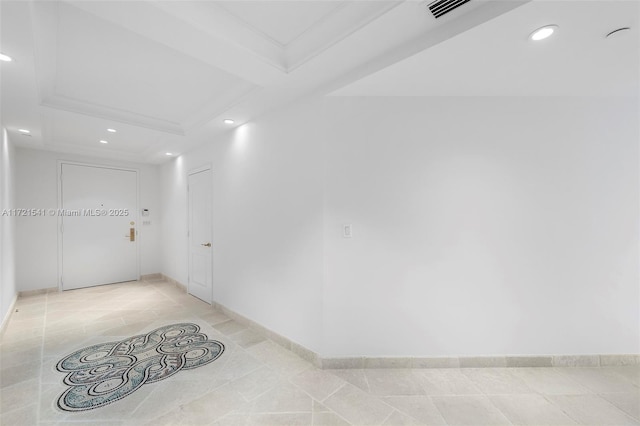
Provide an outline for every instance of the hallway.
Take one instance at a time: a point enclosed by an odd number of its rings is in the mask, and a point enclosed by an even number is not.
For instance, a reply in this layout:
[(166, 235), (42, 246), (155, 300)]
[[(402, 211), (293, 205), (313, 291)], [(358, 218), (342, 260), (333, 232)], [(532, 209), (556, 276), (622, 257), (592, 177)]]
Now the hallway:
[[(0, 423), (5, 425), (67, 424), (112, 425), (206, 425), (474, 425), (569, 425), (573, 424), (610, 425), (640, 424), (640, 366), (601, 368), (370, 369), (320, 370), (290, 352), (162, 280), (151, 280), (20, 297), (0, 345), (1, 372)], [(209, 339), (224, 344), (224, 351), (218, 358), (197, 368), (180, 371), (165, 380), (145, 384), (121, 399), (104, 406), (85, 411), (65, 412), (56, 407), (57, 398), (68, 388), (63, 382), (65, 374), (55, 370), (58, 361), (80, 348), (107, 342), (115, 342), (174, 323), (195, 323)]]

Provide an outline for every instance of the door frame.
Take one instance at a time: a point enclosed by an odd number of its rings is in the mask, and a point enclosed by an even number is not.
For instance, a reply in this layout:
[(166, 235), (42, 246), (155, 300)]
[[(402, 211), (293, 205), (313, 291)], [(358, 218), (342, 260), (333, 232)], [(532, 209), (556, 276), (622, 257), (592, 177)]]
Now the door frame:
[(191, 295), (190, 291), (191, 263), (191, 229), (190, 200), (189, 177), (198, 173), (209, 171), (211, 172), (210, 182), (211, 186), (211, 193), (209, 194), (211, 198), (211, 234), (212, 248), (210, 252), (211, 272), (211, 304), (213, 305), (214, 301), (213, 294), (213, 281), (214, 261), (213, 255), (214, 247), (213, 240), (214, 242), (213, 215), (213, 169), (211, 163), (206, 163), (206, 164), (188, 171), (186, 180), (187, 188), (187, 230), (186, 228), (187, 239), (186, 243), (187, 247), (187, 281), (186, 286), (187, 294)]
[[(136, 279), (140, 280), (141, 275), (140, 260), (140, 252), (141, 248), (140, 239), (140, 235), (138, 231), (140, 225), (139, 220), (140, 192), (140, 180), (139, 176), (140, 172), (138, 168), (130, 168), (104, 164), (82, 162), (78, 161), (62, 160), (57, 160), (57, 209), (62, 209), (62, 169), (63, 165), (72, 165), (108, 169), (134, 172), (136, 177), (136, 203), (135, 212), (129, 217), (136, 222)], [(58, 291), (64, 291), (62, 279), (63, 269), (63, 249), (62, 216), (56, 214), (57, 224), (57, 246), (58, 250), (57, 273), (57, 279)]]

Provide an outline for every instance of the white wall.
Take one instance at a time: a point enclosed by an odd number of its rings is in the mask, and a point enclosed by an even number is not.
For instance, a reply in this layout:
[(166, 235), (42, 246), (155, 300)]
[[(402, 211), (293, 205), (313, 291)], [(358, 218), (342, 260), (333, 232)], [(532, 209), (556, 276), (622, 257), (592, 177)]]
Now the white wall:
[[(640, 300), (638, 269), (638, 99), (520, 98), (330, 98), (296, 105), (253, 122), (163, 167), (164, 272), (186, 284), (186, 172), (208, 162), (214, 169), (214, 299), (325, 356), (419, 356), (531, 354), (640, 353)], [(345, 222), (353, 225), (353, 239), (342, 239), (340, 229)]]
[[(194, 165), (188, 164), (186, 167), (194, 168), (196, 164), (202, 164), (197, 156), (181, 156), (164, 165), (161, 169), (161, 185), (163, 189), (161, 193), (161, 214), (163, 218), (162, 237), (162, 273), (186, 285), (188, 272), (187, 215), (187, 171), (184, 163), (194, 163)], [(211, 160), (211, 153), (202, 155), (202, 160), (205, 164)]]
[(186, 184), (188, 171), (206, 164), (212, 165), (214, 183), (213, 190), (214, 300), (314, 350), (320, 350), (321, 298), (323, 266), (322, 189), (322, 140), (319, 135), (305, 132), (308, 127), (315, 125), (315, 118), (306, 112), (286, 111), (241, 127), (223, 139), (174, 160), (163, 168), (163, 216), (165, 220), (163, 235), (164, 248), (163, 265), (165, 273), (183, 283), (187, 284), (187, 203)]
[[(16, 153), (16, 205), (23, 208), (49, 209), (58, 207), (58, 191), (57, 174), (58, 160), (78, 161), (93, 164), (100, 164), (134, 168), (139, 170), (140, 191), (140, 208), (149, 208), (151, 213), (147, 220), (151, 220), (151, 225), (142, 225), (143, 218), (139, 216), (138, 227), (140, 250), (141, 275), (161, 272), (161, 256), (160, 171), (158, 166), (118, 162), (31, 149), (17, 148)], [(17, 217), (17, 231), (20, 237), (16, 242), (16, 262), (18, 290), (22, 291), (58, 287), (57, 240), (57, 218), (53, 216), (38, 217)]]
[(15, 218), (10, 215), (3, 215), (3, 210), (15, 208), (15, 151), (13, 146), (10, 142), (6, 130), (2, 128), (2, 143), (0, 151), (0, 325), (4, 324), (4, 320), (8, 317), (9, 309), (17, 295), (15, 272)]
[[(366, 98), (331, 100), (333, 137), (327, 139), (326, 224), (325, 336), (323, 350), (325, 355), (420, 356), (454, 355), (640, 353), (640, 299), (638, 269), (638, 99), (523, 98)], [(341, 223), (353, 223), (353, 238), (347, 241), (340, 236)]]

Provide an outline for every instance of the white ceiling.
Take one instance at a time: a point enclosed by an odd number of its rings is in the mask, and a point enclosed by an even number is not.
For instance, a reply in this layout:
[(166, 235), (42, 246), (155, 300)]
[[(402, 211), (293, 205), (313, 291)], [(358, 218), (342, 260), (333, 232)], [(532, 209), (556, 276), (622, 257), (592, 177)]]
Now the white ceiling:
[[(637, 96), (639, 92), (640, 67), (638, 22), (640, 2), (634, 0), (576, 1), (563, 0), (559, 1), (534, 1), (452, 38), (335, 91), (333, 95), (352, 96)], [(558, 33), (546, 40), (532, 43), (527, 36), (534, 30), (548, 24), (559, 25)], [(632, 27), (624, 37), (607, 39), (605, 35), (620, 27)]]
[[(0, 50), (16, 59), (11, 63), (0, 62), (1, 119), (16, 144), (42, 149), (156, 164), (167, 160), (165, 152), (183, 153), (234, 127), (223, 124), (223, 118), (234, 118), (237, 126), (299, 97), (331, 93), (345, 95), (557, 94), (625, 93), (637, 86), (637, 33), (614, 44), (602, 41), (602, 33), (615, 25), (636, 25), (637, 2), (633, 0), (622, 6), (608, 6), (613, 1), (595, 1), (586, 6), (576, 1), (474, 0), (437, 21), (427, 10), (427, 1), (276, 0), (228, 1), (4, 1), (0, 2)], [(556, 40), (534, 48), (525, 38), (533, 28), (552, 21), (562, 26)], [(19, 136), (18, 127), (32, 130), (31, 137)], [(549, 73), (548, 68), (559, 68), (560, 74)], [(107, 127), (119, 130), (114, 134), (106, 132)]]
[(45, 71), (55, 75), (50, 87), (42, 88), (48, 95), (43, 101), (46, 105), (73, 107), (69, 101), (77, 103), (79, 110), (88, 105), (103, 109), (103, 115), (127, 116), (140, 124), (178, 133), (200, 121), (201, 112), (208, 112), (212, 115), (225, 108), (228, 102), (251, 90), (254, 85), (218, 68), (134, 33), (67, 4), (58, 4), (57, 37), (47, 37), (42, 42), (43, 48), (49, 50), (57, 49), (56, 63), (52, 65), (53, 69)]
[[(324, 2), (256, 1), (221, 1), (214, 4), (224, 9), (244, 23), (248, 28), (252, 28), (283, 47), (289, 44), (316, 25), (329, 14), (337, 12), (337, 9), (346, 5), (346, 1)], [(281, 24), (286, 21), (288, 25)]]

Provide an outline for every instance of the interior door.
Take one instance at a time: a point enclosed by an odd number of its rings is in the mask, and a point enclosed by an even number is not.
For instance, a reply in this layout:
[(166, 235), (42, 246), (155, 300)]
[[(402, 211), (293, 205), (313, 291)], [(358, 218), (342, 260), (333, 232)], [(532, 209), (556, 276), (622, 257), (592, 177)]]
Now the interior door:
[(188, 290), (190, 294), (208, 303), (212, 302), (213, 295), (212, 288), (212, 196), (212, 179), (211, 170), (204, 170), (189, 174), (188, 181), (189, 234), (189, 271)]
[(61, 208), (58, 212), (61, 221), (61, 251), (62, 289), (66, 290), (112, 283), (138, 280), (137, 219), (137, 171), (82, 165), (62, 163), (61, 168)]

